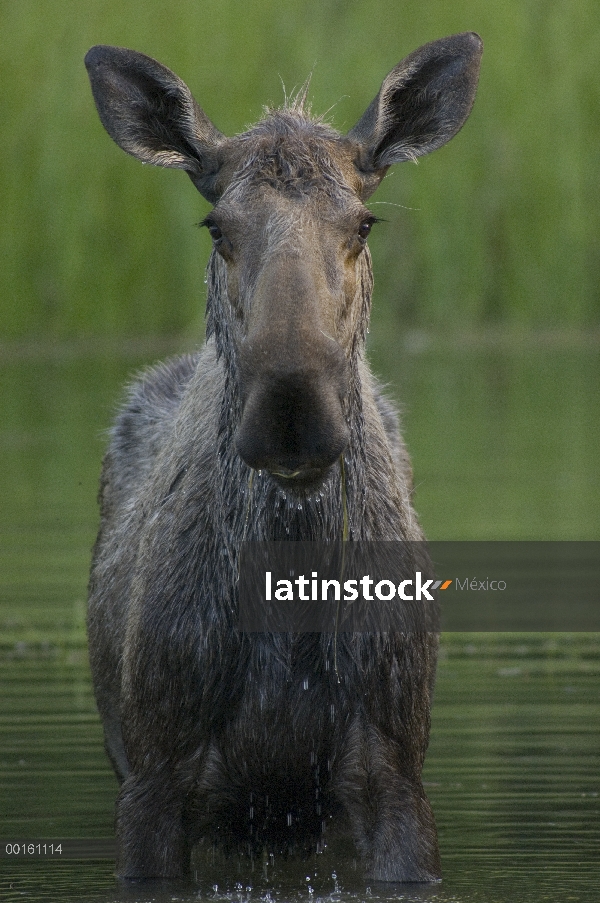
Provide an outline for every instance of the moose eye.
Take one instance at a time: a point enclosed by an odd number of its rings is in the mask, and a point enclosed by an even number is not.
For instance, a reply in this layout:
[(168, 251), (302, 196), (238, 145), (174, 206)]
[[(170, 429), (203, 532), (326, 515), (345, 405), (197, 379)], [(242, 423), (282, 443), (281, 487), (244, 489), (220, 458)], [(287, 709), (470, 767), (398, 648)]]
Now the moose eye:
[(362, 222), (358, 229), (358, 237), (361, 242), (365, 242), (370, 234), (372, 227), (376, 221), (375, 217)]
[(220, 229), (216, 224), (209, 222), (207, 225), (208, 230), (213, 242), (218, 242), (223, 236), (223, 235)]
[(206, 219), (199, 223), (199, 227), (206, 227), (214, 243), (220, 242), (223, 237), (223, 234), (221, 230), (215, 222), (207, 217)]

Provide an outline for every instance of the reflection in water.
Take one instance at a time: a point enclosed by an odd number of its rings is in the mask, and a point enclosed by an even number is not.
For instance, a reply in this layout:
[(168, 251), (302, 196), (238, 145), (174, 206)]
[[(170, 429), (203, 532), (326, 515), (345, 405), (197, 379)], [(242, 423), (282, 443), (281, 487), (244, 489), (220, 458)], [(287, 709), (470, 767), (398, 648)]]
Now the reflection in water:
[[(251, 863), (220, 859), (211, 849), (196, 851), (196, 885), (117, 888), (110, 860), (28, 862), (0, 859), (0, 896), (10, 900), (210, 900), (243, 903), (249, 901), (420, 900), (463, 903), (593, 899), (600, 884), (600, 689), (600, 638), (596, 635), (448, 635), (443, 640), (425, 779), (438, 824), (444, 871), (443, 885), (421, 888), (365, 884), (349, 847), (333, 839), (327, 852), (306, 862)], [(1, 364), (0, 457), (0, 836), (8, 841), (69, 837), (111, 838), (116, 783), (105, 756), (90, 684), (85, 647), (85, 584), (97, 519), (95, 496), (104, 436), (126, 375), (144, 361), (97, 357), (84, 359), (55, 357)], [(589, 351), (438, 352), (433, 348), (416, 358), (408, 355), (386, 375), (395, 380), (405, 406), (405, 425), (416, 472), (417, 504), (430, 538), (600, 539), (597, 450), (600, 445), (597, 352)]]

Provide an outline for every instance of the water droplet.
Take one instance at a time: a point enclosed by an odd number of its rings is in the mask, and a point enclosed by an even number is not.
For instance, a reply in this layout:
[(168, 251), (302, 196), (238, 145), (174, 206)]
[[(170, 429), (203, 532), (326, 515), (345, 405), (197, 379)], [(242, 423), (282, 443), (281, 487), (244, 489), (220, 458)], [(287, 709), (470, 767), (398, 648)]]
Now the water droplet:
[(330, 707), (330, 712), (331, 722), (333, 723), (335, 720), (335, 706), (332, 704)]
[(298, 503), (297, 505), (297, 509), (298, 511), (302, 510), (302, 503)]
[(287, 816), (287, 826), (290, 827), (292, 826), (292, 813), (288, 813)]
[(303, 681), (303, 688), (304, 690), (308, 690), (309, 682), (307, 676)]
[(286, 529), (286, 534), (289, 534), (290, 530), (289, 526), (287, 526)]
[(254, 808), (252, 805), (249, 810), (249, 816), (250, 820), (253, 820), (254, 816)]

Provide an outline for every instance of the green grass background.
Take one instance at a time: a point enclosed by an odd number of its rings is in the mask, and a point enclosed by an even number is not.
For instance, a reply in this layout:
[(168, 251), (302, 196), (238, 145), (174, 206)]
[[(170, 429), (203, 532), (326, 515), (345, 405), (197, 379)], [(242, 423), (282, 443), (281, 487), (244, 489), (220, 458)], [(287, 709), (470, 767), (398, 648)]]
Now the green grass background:
[(372, 236), (379, 317), (400, 328), (463, 332), (489, 326), (588, 330), (599, 325), (600, 258), (598, 186), (600, 182), (600, 19), (596, 0), (500, 0), (496, 3), (432, 0), (257, 0), (145, 0), (79, 0), (1, 2), (0, 94), (2, 131), (0, 263), (0, 339), (65, 339), (102, 336), (164, 335), (201, 332), (204, 302), (203, 270), (209, 253), (208, 236), (193, 227), (210, 209), (183, 173), (143, 167), (114, 146), (99, 124), (83, 64), (83, 55), (93, 43), (113, 43), (138, 49), (163, 61), (189, 84), (199, 102), (222, 131), (232, 135), (260, 117), (263, 103), (281, 104), (284, 89), (300, 85), (311, 71), (313, 110), (324, 112), (342, 132), (351, 127), (374, 96), (385, 74), (405, 55), (424, 42), (461, 30), (477, 30), (486, 42), (480, 86), (473, 114), (457, 139), (418, 165), (398, 165), (373, 198), (373, 210), (388, 220)]
[[(210, 244), (206, 231), (194, 228), (210, 208), (182, 173), (143, 167), (112, 144), (98, 120), (82, 61), (88, 48), (98, 42), (125, 45), (156, 57), (182, 76), (219, 129), (232, 135), (260, 117), (263, 104), (277, 104), (312, 71), (312, 106), (343, 131), (352, 127), (398, 60), (426, 41), (462, 30), (478, 30), (486, 43), (479, 92), (471, 118), (453, 142), (417, 165), (396, 166), (372, 200), (373, 211), (387, 220), (370, 238), (376, 276), (371, 356), (404, 407), (404, 427), (415, 469), (417, 510), (430, 539), (599, 539), (600, 232), (600, 9), (597, 0), (222, 0), (43, 0), (0, 0), (0, 223), (0, 680), (4, 695), (0, 741), (0, 807), (4, 828), (41, 834), (109, 834), (115, 790), (103, 753), (84, 652), (85, 584), (98, 515), (94, 500), (107, 429), (127, 375), (149, 361), (195, 343), (203, 335), (204, 271)], [(503, 879), (508, 896), (544, 875), (568, 895), (594, 864), (594, 752), (597, 748), (597, 638), (530, 638), (493, 652), (497, 638), (444, 638), (428, 767), (448, 879), (464, 870), (464, 886)], [(79, 869), (68, 885), (89, 893), (97, 874)], [(488, 839), (498, 856), (483, 857)], [(506, 842), (498, 854), (498, 823)]]

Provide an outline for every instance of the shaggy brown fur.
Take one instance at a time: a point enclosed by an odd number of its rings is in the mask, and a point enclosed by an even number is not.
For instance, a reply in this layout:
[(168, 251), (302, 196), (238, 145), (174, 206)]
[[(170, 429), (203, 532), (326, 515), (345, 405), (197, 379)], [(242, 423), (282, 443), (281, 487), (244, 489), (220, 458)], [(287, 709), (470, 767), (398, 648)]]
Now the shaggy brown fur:
[(211, 124), (182, 81), (154, 60), (119, 48), (95, 47), (86, 59), (101, 120), (121, 147), (143, 160), (184, 169), (215, 207), (206, 221), (215, 245), (208, 267), (207, 342), (200, 352), (149, 370), (133, 387), (114, 428), (102, 475), (101, 522), (90, 579), (88, 630), (95, 690), (110, 756), (121, 784), (117, 807), (118, 871), (124, 877), (181, 876), (187, 872), (192, 845), (202, 836), (245, 851), (309, 849), (321, 843), (328, 816), (345, 812), (369, 876), (382, 880), (429, 881), (441, 876), (435, 824), (420, 778), (428, 739), (437, 643), (435, 634), (341, 634), (334, 661), (332, 634), (244, 634), (236, 628), (238, 559), (243, 540), (342, 540), (346, 496), (349, 540), (395, 540), (405, 545), (407, 574), (427, 565), (410, 544), (423, 538), (411, 502), (411, 470), (394, 411), (369, 371), (363, 349), (371, 302), (372, 274), (366, 238), (375, 219), (363, 204), (391, 163), (427, 152), (454, 135), (467, 117), (475, 94), (481, 43), (475, 35), (459, 35), (422, 47), (395, 68), (358, 125), (345, 137), (304, 114), (301, 103), (274, 113), (243, 135), (228, 140)]

